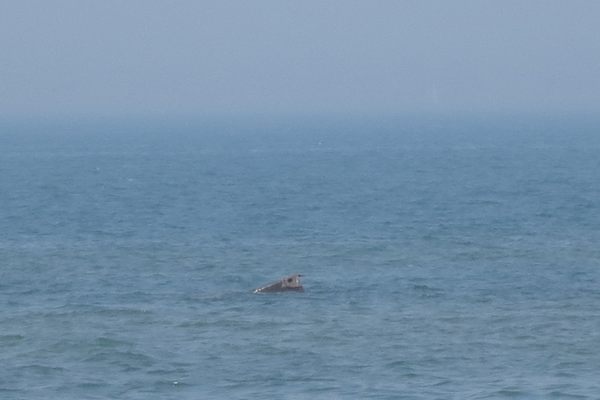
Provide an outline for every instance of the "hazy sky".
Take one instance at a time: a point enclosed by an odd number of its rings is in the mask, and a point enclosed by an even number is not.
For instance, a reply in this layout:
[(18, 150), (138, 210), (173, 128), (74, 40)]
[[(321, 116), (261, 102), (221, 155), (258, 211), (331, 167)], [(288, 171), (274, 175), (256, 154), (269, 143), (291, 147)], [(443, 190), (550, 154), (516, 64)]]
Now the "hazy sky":
[(514, 111), (555, 112), (600, 112), (600, 1), (538, 1), (528, 0), (506, 1), (445, 1), (257, 0), (253, 1), (53, 0), (0, 0), (0, 116), (159, 116), (233, 114), (305, 114), (342, 113), (365, 114), (421, 112), (510, 112)]

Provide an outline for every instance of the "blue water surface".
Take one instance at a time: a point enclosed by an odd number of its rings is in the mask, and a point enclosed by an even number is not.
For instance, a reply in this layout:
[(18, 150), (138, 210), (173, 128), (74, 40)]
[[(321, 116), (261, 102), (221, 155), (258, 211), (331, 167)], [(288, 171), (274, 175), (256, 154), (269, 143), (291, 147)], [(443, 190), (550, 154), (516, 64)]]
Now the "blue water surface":
[[(387, 118), (170, 121), (4, 122), (0, 129), (0, 399), (238, 399), (261, 398), (302, 399), (600, 399), (600, 121), (594, 119), (537, 117), (455, 118)], [(291, 273), (303, 273), (305, 292), (255, 295), (252, 289)]]

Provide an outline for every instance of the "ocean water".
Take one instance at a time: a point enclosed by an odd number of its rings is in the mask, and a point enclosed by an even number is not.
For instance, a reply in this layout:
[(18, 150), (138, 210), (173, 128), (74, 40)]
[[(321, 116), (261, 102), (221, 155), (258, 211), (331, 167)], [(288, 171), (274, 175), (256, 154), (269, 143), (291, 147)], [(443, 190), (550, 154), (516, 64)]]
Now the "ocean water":
[[(387, 119), (169, 122), (3, 123), (0, 136), (0, 398), (7, 399), (587, 399), (600, 399), (600, 120), (577, 118), (421, 118)], [(253, 289), (290, 273), (303, 273), (305, 293), (252, 294)]]

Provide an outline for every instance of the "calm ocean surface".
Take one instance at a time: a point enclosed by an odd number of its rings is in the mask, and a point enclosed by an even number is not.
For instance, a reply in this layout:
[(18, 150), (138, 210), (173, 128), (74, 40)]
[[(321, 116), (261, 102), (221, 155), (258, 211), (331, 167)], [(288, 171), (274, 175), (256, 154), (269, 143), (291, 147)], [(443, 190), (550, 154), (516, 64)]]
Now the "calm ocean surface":
[[(600, 120), (568, 119), (400, 119), (392, 120), (300, 120), (175, 123), (2, 124), (0, 137), (0, 399), (236, 399), (600, 399)], [(291, 273), (303, 273), (305, 293), (254, 295), (252, 289)]]

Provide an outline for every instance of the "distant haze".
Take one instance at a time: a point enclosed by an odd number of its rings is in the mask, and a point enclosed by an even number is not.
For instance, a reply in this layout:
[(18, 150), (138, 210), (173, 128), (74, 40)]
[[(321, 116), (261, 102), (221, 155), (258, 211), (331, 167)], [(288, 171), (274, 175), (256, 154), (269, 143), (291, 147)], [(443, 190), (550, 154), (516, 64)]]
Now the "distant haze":
[(352, 1), (348, 0), (310, 1), (187, 1), (86, 1), (82, 0), (26, 1), (0, 2), (0, 117), (163, 116), (328, 114), (372, 114), (476, 112), (600, 112), (600, 1)]

